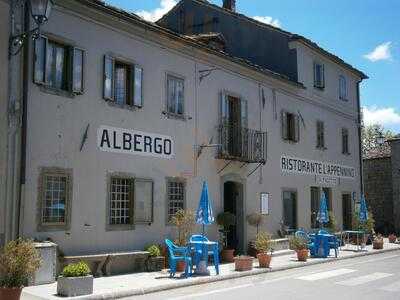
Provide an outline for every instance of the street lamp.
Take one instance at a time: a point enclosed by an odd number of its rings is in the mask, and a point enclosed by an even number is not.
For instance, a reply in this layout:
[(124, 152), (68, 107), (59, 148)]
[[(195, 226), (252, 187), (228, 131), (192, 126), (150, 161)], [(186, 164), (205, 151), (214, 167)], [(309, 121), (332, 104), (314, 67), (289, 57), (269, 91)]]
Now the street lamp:
[[(54, 0), (16, 0), (16, 5), (20, 4), (25, 6), (25, 9), (30, 9), (30, 14), (36, 23), (37, 27), (29, 31), (18, 34), (20, 35), (11, 36), (10, 41), (10, 55), (17, 55), (22, 49), (27, 38), (32, 37), (33, 41), (40, 36), (40, 27), (48, 21), (52, 8), (54, 4)], [(12, 50), (15, 49), (15, 51)]]

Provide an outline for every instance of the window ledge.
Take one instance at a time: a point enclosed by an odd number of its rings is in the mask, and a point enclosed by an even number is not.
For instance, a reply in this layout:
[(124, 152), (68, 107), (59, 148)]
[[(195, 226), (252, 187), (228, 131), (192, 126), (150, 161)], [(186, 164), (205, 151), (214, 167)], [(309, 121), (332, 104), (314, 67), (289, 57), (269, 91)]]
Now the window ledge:
[(285, 143), (292, 144), (298, 144), (299, 142), (300, 141), (296, 141), (288, 139), (282, 139)]
[(192, 119), (192, 117), (188, 115), (182, 114), (183, 115), (179, 114), (171, 113), (166, 111), (162, 111), (162, 114), (168, 119), (174, 119), (176, 120), (187, 121)]
[(347, 152), (348, 153), (342, 153), (342, 154), (347, 156), (351, 156), (351, 153)]
[(50, 232), (65, 231), (69, 231), (70, 229), (70, 228), (69, 224), (55, 225), (57, 224), (46, 224), (40, 223), (37, 227), (37, 231), (40, 232)]
[(130, 105), (124, 104), (120, 104), (115, 102), (115, 101), (107, 99), (104, 99), (109, 106), (117, 108), (124, 109), (132, 111), (136, 111), (142, 109), (143, 106)]
[(317, 146), (316, 149), (322, 151), (326, 151), (328, 148), (324, 146), (322, 147)]
[(76, 97), (75, 96), (82, 94), (82, 93), (79, 94), (75, 93), (65, 90), (55, 88), (45, 85), (40, 85), (39, 83), (40, 91), (42, 92), (53, 95), (70, 98), (72, 99)]
[(135, 229), (135, 224), (118, 224), (114, 225), (108, 224), (106, 226), (106, 231), (130, 231)]
[(321, 91), (324, 91), (325, 87), (326, 86), (320, 86), (314, 85), (314, 88)]

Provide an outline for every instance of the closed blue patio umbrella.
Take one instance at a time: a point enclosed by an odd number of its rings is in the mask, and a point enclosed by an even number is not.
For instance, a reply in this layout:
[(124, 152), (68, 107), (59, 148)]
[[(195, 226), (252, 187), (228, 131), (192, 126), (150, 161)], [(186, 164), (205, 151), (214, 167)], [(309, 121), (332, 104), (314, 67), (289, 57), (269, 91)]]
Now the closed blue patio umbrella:
[(360, 203), (359, 218), (360, 223), (365, 223), (368, 219), (368, 212), (367, 207), (366, 200), (364, 195), (362, 195)]
[(329, 222), (329, 218), (327, 205), (327, 201), (326, 197), (325, 192), (322, 192), (320, 201), (320, 205), (319, 210), (317, 216), (317, 221), (321, 224), (319, 225), (324, 224)]
[(203, 225), (203, 236), (205, 232), (205, 225), (209, 225), (213, 223), (214, 222), (214, 218), (213, 213), (211, 200), (209, 196), (208, 189), (208, 185), (206, 181), (204, 181), (203, 184), (202, 191), (198, 208), (196, 214), (196, 223), (199, 224)]

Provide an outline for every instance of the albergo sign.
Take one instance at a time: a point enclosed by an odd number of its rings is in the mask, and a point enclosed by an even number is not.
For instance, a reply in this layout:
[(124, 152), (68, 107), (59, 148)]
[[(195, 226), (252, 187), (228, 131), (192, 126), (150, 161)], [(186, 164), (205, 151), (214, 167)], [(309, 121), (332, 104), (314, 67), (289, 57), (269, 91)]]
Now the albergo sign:
[(97, 133), (97, 144), (100, 150), (107, 152), (122, 153), (136, 155), (149, 156), (167, 159), (172, 159), (174, 156), (174, 143), (171, 137), (152, 133), (148, 133), (140, 131), (104, 126), (100, 126)]

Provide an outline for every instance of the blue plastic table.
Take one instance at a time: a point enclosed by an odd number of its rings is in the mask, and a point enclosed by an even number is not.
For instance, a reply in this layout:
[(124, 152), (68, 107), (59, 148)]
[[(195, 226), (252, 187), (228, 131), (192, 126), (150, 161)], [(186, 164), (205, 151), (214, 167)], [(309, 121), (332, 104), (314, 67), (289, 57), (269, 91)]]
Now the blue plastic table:
[(311, 256), (322, 258), (325, 258), (329, 256), (330, 251), (330, 247), (329, 242), (332, 236), (333, 235), (327, 234), (316, 234), (315, 237), (313, 244), (313, 247), (311, 247), (310, 252)]
[[(215, 268), (217, 275), (219, 274), (219, 249), (218, 244), (217, 242), (209, 241), (191, 241), (190, 244), (195, 250), (194, 256), (195, 255), (196, 270), (200, 270), (200, 263), (201, 261), (205, 261), (206, 267), (207, 268), (209, 254), (213, 255), (213, 260)], [(199, 250), (202, 253), (198, 253)]]

